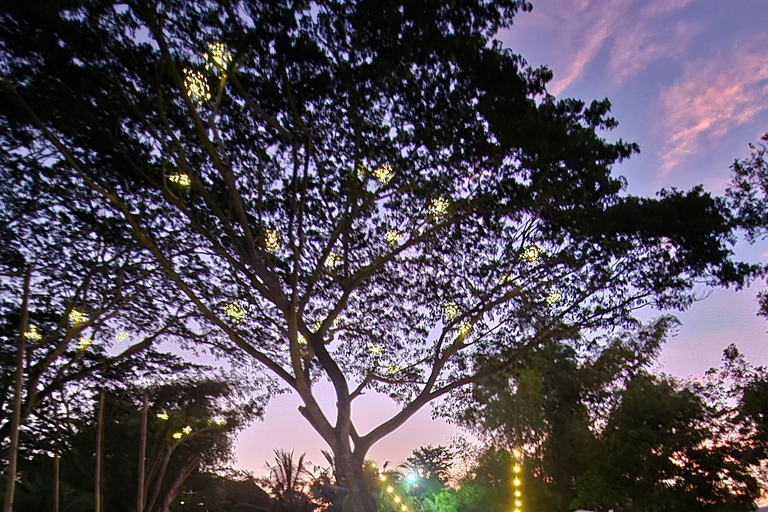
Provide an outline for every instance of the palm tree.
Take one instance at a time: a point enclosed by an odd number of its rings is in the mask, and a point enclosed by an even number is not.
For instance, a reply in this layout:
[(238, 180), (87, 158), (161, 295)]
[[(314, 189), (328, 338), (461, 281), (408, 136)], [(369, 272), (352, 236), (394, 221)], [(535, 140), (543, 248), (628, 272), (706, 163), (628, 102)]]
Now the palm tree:
[(310, 484), (309, 479), (312, 475), (305, 464), (305, 453), (301, 454), (296, 462), (294, 459), (294, 452), (280, 449), (274, 451), (275, 465), (266, 464), (269, 470), (269, 476), (260, 480), (276, 501), (275, 512), (312, 512), (320, 506), (313, 502), (307, 494)]

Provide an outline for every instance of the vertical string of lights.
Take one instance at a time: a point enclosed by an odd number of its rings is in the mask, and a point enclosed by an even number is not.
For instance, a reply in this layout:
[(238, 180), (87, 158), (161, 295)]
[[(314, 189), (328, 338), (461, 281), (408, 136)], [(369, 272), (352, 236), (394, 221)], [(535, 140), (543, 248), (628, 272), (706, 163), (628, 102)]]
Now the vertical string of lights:
[(521, 479), (522, 463), (522, 455), (521, 451), (517, 449), (513, 449), (512, 453), (513, 457), (513, 480), (512, 480), (514, 492), (514, 505), (513, 512), (522, 512), (522, 493), (521, 489), (522, 483)]

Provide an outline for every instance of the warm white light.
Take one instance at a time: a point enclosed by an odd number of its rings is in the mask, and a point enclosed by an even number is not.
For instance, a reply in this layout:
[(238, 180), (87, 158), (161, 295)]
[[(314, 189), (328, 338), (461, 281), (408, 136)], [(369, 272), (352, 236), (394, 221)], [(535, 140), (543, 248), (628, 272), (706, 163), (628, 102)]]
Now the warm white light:
[(519, 465), (515, 465), (513, 468), (513, 471), (516, 473), (520, 473), (521, 471), (521, 467)]
[(121, 331), (116, 334), (115, 338), (118, 343), (121, 343), (127, 340), (129, 336), (127, 332)]
[(403, 234), (403, 233), (399, 231), (394, 229), (389, 229), (386, 233), (384, 237), (387, 243), (391, 246), (396, 246), (399, 241)]
[(513, 456), (516, 458), (520, 458), (521, 454), (520, 450), (516, 449), (513, 449)]
[(266, 229), (264, 233), (264, 247), (268, 252), (275, 253), (279, 250), (281, 246), (281, 242), (279, 234), (277, 230), (273, 229)]
[(206, 69), (213, 70), (217, 72), (223, 72), (226, 76), (226, 71), (229, 65), (232, 61), (232, 56), (224, 44), (220, 42), (208, 44), (209, 52), (204, 54), (204, 58), (209, 62), (206, 65)]
[(217, 425), (218, 426), (222, 426), (226, 424), (226, 420), (224, 418), (220, 417), (215, 417), (217, 418), (213, 418), (213, 423)]
[(388, 493), (392, 493), (394, 492), (394, 488), (390, 485), (386, 487), (386, 492)]
[(435, 198), (430, 201), (428, 208), (429, 213), (434, 217), (437, 218), (444, 216), (447, 212), (450, 205), (449, 200), (443, 197), (438, 197), (440, 198)]
[(407, 506), (403, 504), (401, 507), (401, 511), (406, 512), (408, 510)]
[(394, 498), (394, 502), (396, 503), (400, 503), (401, 502), (401, 498), (399, 496), (395, 496)]
[(298, 338), (297, 340), (298, 344), (302, 346), (306, 346), (308, 342), (305, 336), (301, 334), (298, 334)]
[(391, 180), (394, 175), (393, 170), (391, 165), (386, 164), (374, 170), (372, 174), (381, 184), (387, 184)]
[(339, 262), (339, 258), (334, 251), (331, 251), (328, 255), (325, 261), (325, 266), (330, 269), (334, 269), (337, 266)]
[(398, 366), (394, 365), (390, 365), (387, 369), (387, 374), (390, 375), (394, 375), (400, 372), (400, 368)]
[(187, 435), (191, 433), (192, 431), (192, 427), (190, 426), (185, 426), (182, 430), (183, 433)]
[(368, 349), (371, 355), (377, 356), (381, 354), (383, 350), (381, 346), (374, 344), (368, 346)]
[(185, 75), (184, 83), (187, 95), (199, 104), (203, 104), (211, 98), (210, 88), (206, 79), (201, 71), (189, 68), (184, 68), (183, 71)]
[(189, 186), (191, 183), (190, 176), (182, 172), (173, 174), (168, 177), (168, 180), (181, 186)]
[(473, 327), (471, 323), (465, 321), (461, 321), (458, 327), (458, 330), (460, 335), (465, 336), (471, 331)]
[(458, 305), (454, 303), (447, 303), (443, 305), (443, 311), (444, 317), (446, 321), (450, 321), (458, 317), (460, 313), (460, 309)]
[(522, 496), (521, 495), (521, 491), (517, 490), (515, 492), (515, 496), (518, 497)]
[(29, 324), (29, 330), (24, 333), (24, 336), (28, 339), (36, 341), (38, 341), (42, 339), (42, 335), (37, 331), (37, 327), (33, 324)]
[(542, 251), (536, 244), (530, 244), (523, 252), (522, 257), (524, 261), (530, 265), (533, 265), (539, 263)]
[(238, 322), (243, 320), (247, 315), (247, 310), (238, 302), (234, 301), (229, 303), (224, 306), (224, 311), (229, 317)]
[(501, 276), (501, 277), (499, 281), (500, 284), (505, 285), (510, 284), (514, 284), (514, 278), (510, 273), (506, 273)]
[(520, 486), (521, 484), (521, 482), (519, 478), (515, 478), (513, 482), (514, 485), (516, 486)]
[(171, 436), (175, 439), (177, 439), (177, 440), (182, 438), (182, 433), (180, 432), (176, 432)]
[(162, 420), (167, 420), (169, 419), (169, 415), (167, 413), (163, 412), (156, 414), (157, 418), (158, 418)]
[(69, 319), (73, 324), (77, 325), (84, 322), (86, 319), (85, 315), (81, 312), (73, 309), (69, 314)]
[(387, 475), (382, 473), (382, 474), (379, 475), (379, 480), (382, 481), (386, 481), (387, 479)]
[(90, 338), (83, 337), (79, 337), (78, 343), (79, 349), (84, 350), (86, 349), (91, 345), (92, 341)]
[(522, 502), (518, 500), (515, 501), (515, 505), (516, 507), (520, 507), (522, 506)]
[(547, 295), (546, 300), (547, 304), (552, 305), (553, 305), (559, 302), (561, 298), (561, 293), (557, 290), (553, 290), (555, 291), (552, 291)]

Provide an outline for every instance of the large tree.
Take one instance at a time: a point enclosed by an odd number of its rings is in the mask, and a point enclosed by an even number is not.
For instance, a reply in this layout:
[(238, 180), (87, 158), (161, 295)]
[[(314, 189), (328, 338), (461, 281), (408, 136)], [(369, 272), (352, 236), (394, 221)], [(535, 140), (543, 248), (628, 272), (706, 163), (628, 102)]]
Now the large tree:
[[(0, 13), (3, 79), (0, 144), (32, 173), (53, 168), (61, 190), (77, 187), (100, 202), (89, 214), (120, 219), (198, 312), (192, 326), (217, 328), (207, 342), (240, 357), (244, 356), (302, 397), (301, 412), (333, 450), (340, 478), (347, 483), (357, 512), (375, 510), (361, 467), (369, 449), (427, 404), (518, 360), (525, 352), (547, 340), (566, 341), (629, 323), (640, 306), (684, 307), (693, 301), (690, 290), (695, 283), (742, 284), (745, 269), (729, 261), (730, 226), (719, 202), (700, 189), (664, 192), (656, 199), (624, 196), (624, 180), (611, 174), (612, 166), (638, 150), (635, 144), (605, 141), (598, 132), (615, 126), (608, 101), (557, 100), (545, 91), (551, 72), (533, 68), (494, 38), (529, 4), (518, 0), (439, 2), (228, 1), (58, 0), (43, 4), (18, 2)], [(398, 413), (367, 433), (355, 429), (352, 402), (368, 390), (387, 393), (403, 405)], [(335, 419), (320, 409), (313, 386), (320, 377), (331, 381), (336, 397)]]

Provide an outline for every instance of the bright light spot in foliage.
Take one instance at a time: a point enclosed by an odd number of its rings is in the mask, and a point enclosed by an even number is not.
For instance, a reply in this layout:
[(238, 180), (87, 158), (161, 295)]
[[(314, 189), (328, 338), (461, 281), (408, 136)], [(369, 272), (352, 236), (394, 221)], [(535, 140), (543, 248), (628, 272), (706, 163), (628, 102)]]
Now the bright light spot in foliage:
[(325, 266), (330, 269), (334, 269), (337, 265), (339, 262), (339, 258), (337, 254), (335, 252), (331, 251), (327, 257), (325, 261)]
[(506, 273), (501, 276), (501, 277), (499, 281), (501, 285), (514, 284), (514, 278), (510, 273)]
[(190, 426), (185, 426), (182, 430), (183, 433), (187, 435), (189, 435), (192, 431), (192, 427)]
[(464, 336), (468, 334), (472, 329), (473, 328), (472, 324), (469, 323), (465, 321), (461, 321), (459, 325), (458, 330), (460, 335)]
[(33, 324), (29, 324), (29, 330), (24, 333), (24, 336), (28, 339), (36, 341), (38, 341), (42, 339), (42, 335), (37, 331), (37, 327)]
[(82, 337), (78, 339), (78, 345), (79, 349), (84, 350), (86, 349), (91, 345), (92, 341), (90, 338)]
[(387, 476), (383, 473), (379, 475), (379, 480), (381, 481), (385, 481), (387, 480)]
[(394, 488), (390, 485), (386, 487), (386, 492), (388, 493), (392, 493), (394, 492)]
[(454, 303), (447, 303), (443, 305), (443, 311), (444, 317), (446, 321), (450, 321), (458, 317), (460, 313), (460, 309), (458, 305)]
[(435, 198), (430, 201), (428, 208), (429, 213), (435, 218), (439, 218), (444, 216), (447, 212), (450, 205), (449, 200), (443, 197), (438, 197), (440, 198)]
[(172, 437), (177, 440), (181, 439), (182, 437), (182, 433), (180, 432), (175, 432)]
[(168, 180), (181, 186), (189, 186), (191, 183), (190, 176), (185, 173), (176, 173), (168, 176)]
[(215, 417), (217, 418), (213, 418), (213, 423), (217, 425), (218, 426), (222, 426), (226, 424), (226, 420), (224, 418), (220, 417)]
[(390, 375), (394, 375), (400, 372), (400, 368), (398, 366), (394, 365), (390, 365), (387, 369), (387, 374)]
[(387, 184), (391, 180), (394, 175), (393, 170), (391, 165), (386, 164), (372, 171), (373, 176), (382, 184)]
[(522, 496), (521, 495), (521, 492), (518, 490), (515, 491), (515, 496), (518, 497)]
[(418, 478), (416, 474), (415, 473), (411, 473), (406, 477), (409, 482), (415, 482), (417, 479)]
[(218, 42), (208, 44), (209, 52), (204, 54), (204, 58), (209, 61), (205, 68), (209, 70), (220, 71), (226, 75), (226, 71), (229, 65), (232, 61), (232, 56), (223, 43)]
[(368, 171), (365, 165), (364, 164), (360, 164), (357, 168), (357, 174), (360, 179), (364, 179)]
[(521, 482), (519, 478), (515, 478), (513, 482), (514, 485), (516, 486), (520, 486), (521, 484)]
[(279, 250), (281, 246), (281, 242), (279, 234), (276, 229), (266, 229), (264, 233), (264, 247), (268, 252), (275, 253)]
[(515, 505), (516, 507), (520, 507), (522, 506), (522, 502), (518, 500), (515, 501)]
[(163, 412), (156, 414), (157, 418), (158, 418), (162, 420), (167, 420), (169, 419), (169, 415), (167, 413)]
[(403, 504), (401, 507), (401, 511), (406, 512), (408, 510), (407, 506)]
[(396, 503), (400, 503), (401, 499), (399, 496), (395, 496), (394, 498), (394, 502)]
[(129, 336), (127, 332), (121, 331), (116, 334), (115, 338), (118, 343), (121, 343), (127, 340)]
[(389, 229), (386, 233), (384, 237), (387, 243), (391, 246), (395, 246), (399, 241), (403, 233), (399, 231), (394, 229)]
[(524, 261), (530, 265), (533, 265), (539, 263), (542, 251), (536, 244), (530, 244), (523, 252), (522, 257)]
[(223, 309), (226, 314), (231, 318), (237, 322), (242, 321), (247, 315), (247, 310), (238, 302), (234, 301), (225, 305)]
[(307, 340), (305, 336), (301, 334), (298, 335), (298, 341), (297, 339), (298, 344), (302, 346), (306, 346), (307, 344)]
[(188, 97), (189, 97), (201, 105), (211, 98), (210, 88), (203, 73), (198, 70), (188, 68), (184, 68), (183, 71), (185, 75), (184, 83)]
[(521, 471), (521, 467), (517, 464), (513, 467), (513, 471), (516, 473), (520, 473)]
[(69, 314), (69, 320), (75, 325), (77, 325), (84, 322), (86, 319), (85, 315), (81, 312), (73, 309)]
[(381, 346), (374, 344), (372, 344), (367, 347), (371, 355), (377, 356), (381, 354), (383, 350)]
[(553, 305), (559, 302), (561, 298), (561, 293), (557, 290), (553, 290), (555, 291), (550, 292), (546, 298), (546, 300), (547, 304), (552, 305)]

